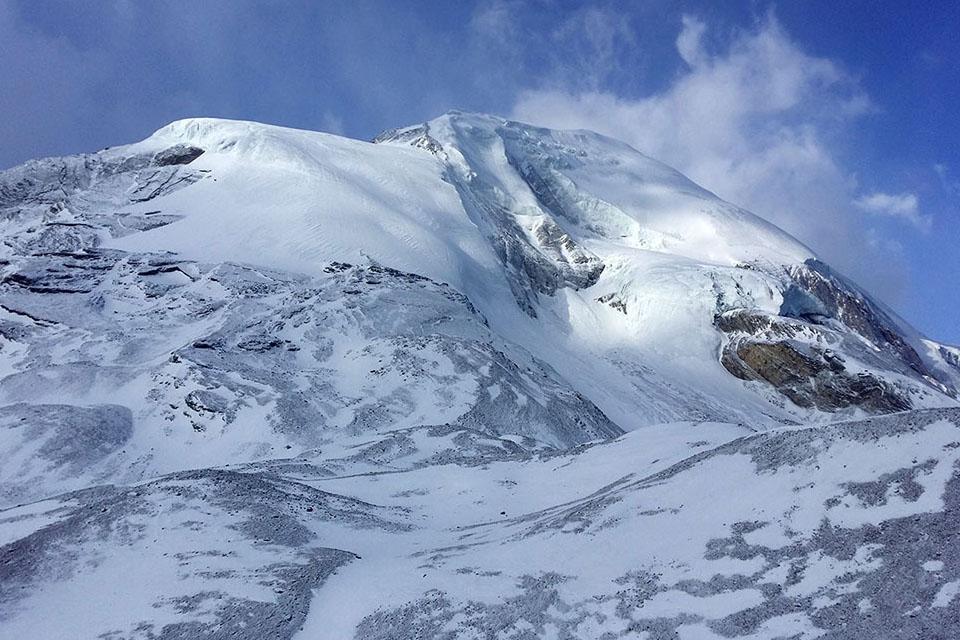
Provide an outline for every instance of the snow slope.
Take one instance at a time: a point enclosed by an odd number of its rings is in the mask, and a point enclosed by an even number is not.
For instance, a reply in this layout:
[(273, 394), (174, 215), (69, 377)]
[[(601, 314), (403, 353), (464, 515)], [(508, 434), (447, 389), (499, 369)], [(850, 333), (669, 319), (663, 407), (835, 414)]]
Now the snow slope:
[(426, 123), (385, 132), (372, 143), (248, 122), (196, 119), (173, 122), (142, 142), (85, 155), (31, 161), (0, 176), (0, 637), (142, 638), (825, 637), (950, 637), (960, 631), (956, 548), (960, 351), (927, 339), (788, 235), (620, 142), (587, 131), (553, 131), (490, 116), (453, 112)]
[[(179, 169), (189, 183), (148, 198), (129, 198), (159, 179), (138, 168), (132, 186), (117, 183), (117, 169), (99, 170), (96, 179), (73, 194), (59, 219), (77, 220), (107, 205), (132, 218), (161, 215), (174, 221), (135, 233), (112, 233), (100, 245), (135, 252), (169, 251), (200, 263), (235, 262), (317, 276), (333, 261), (382, 265), (445, 283), (467, 296), (496, 332), (547, 362), (624, 429), (688, 418), (737, 421), (767, 416), (770, 421), (817, 419), (824, 407), (854, 416), (864, 411), (841, 392), (797, 404), (798, 393), (782, 393), (768, 372), (725, 366), (721, 353), (734, 339), (717, 329), (717, 314), (737, 310), (779, 318), (797, 284), (796, 272), (815, 258), (807, 248), (754, 215), (722, 201), (673, 170), (616, 141), (588, 132), (557, 132), (481, 115), (450, 113), (426, 124), (386, 133), (374, 144), (329, 135), (244, 122), (196, 119), (171, 123), (143, 142), (102, 152), (90, 159), (107, 166), (189, 144), (204, 153)], [(867, 375), (897, 401), (880, 409), (950, 405), (960, 371), (904, 324), (880, 312), (852, 327), (836, 314), (805, 326), (796, 351), (813, 357), (823, 369), (822, 345), (846, 356), (845, 378)], [(884, 333), (910, 336), (889, 358)], [(32, 168), (8, 171), (8, 184)]]
[(328, 453), (222, 469), (184, 472), (139, 484), (91, 489), (0, 512), (1, 637), (94, 638), (460, 638), (951, 638), (960, 630), (960, 547), (955, 539), (960, 506), (960, 414), (954, 409), (917, 411), (853, 423), (757, 432), (735, 425), (678, 423), (638, 430), (613, 441), (554, 455), (533, 455), (492, 439), (451, 437), (418, 429), (398, 435), (409, 447), (384, 458), (385, 447), (344, 439)]

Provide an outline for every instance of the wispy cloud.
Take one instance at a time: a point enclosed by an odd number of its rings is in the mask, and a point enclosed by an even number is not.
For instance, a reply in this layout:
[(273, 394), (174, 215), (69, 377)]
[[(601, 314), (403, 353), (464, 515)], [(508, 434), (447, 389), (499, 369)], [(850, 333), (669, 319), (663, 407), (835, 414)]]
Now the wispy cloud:
[(591, 89), (599, 88), (608, 78), (622, 70), (627, 52), (636, 46), (634, 34), (628, 20), (622, 15), (603, 8), (587, 6), (571, 14), (552, 32), (548, 50), (553, 52), (555, 70), (563, 75), (568, 82), (576, 82), (578, 86)]
[[(724, 43), (711, 39), (708, 24), (696, 16), (684, 16), (675, 44), (682, 67), (672, 82), (660, 92), (631, 100), (611, 91), (585, 90), (562, 84), (522, 92), (512, 112), (515, 118), (555, 127), (592, 129), (624, 140), (652, 156), (673, 165), (720, 196), (759, 213), (804, 241), (823, 257), (888, 300), (897, 300), (907, 280), (902, 257), (889, 252), (897, 244), (884, 242), (882, 232), (874, 228), (876, 218), (851, 205), (859, 190), (855, 174), (843, 165), (841, 149), (860, 119), (875, 109), (857, 80), (833, 60), (807, 54), (785, 31), (771, 13), (749, 29), (737, 31)], [(919, 225), (928, 225), (928, 219), (913, 211)]]
[(343, 135), (345, 129), (343, 119), (335, 113), (331, 111), (325, 111), (321, 120), (321, 127), (322, 131), (338, 135)]
[(920, 213), (918, 197), (912, 193), (891, 194), (880, 192), (864, 195), (854, 200), (854, 205), (865, 212), (876, 215), (900, 219), (905, 221), (922, 230), (927, 231), (931, 228), (932, 217)]
[(705, 59), (702, 40), (708, 26), (697, 17), (685, 14), (682, 18), (683, 27), (676, 40), (676, 47), (682, 59), (691, 67), (699, 66)]
[(960, 198), (960, 179), (955, 178), (951, 173), (947, 165), (941, 163), (933, 164), (933, 168), (939, 179), (942, 188), (944, 192), (953, 197)]

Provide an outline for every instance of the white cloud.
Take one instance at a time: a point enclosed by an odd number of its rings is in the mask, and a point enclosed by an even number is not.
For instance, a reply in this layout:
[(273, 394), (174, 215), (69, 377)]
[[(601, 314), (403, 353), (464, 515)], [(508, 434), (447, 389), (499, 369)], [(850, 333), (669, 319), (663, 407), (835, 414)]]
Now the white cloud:
[(934, 171), (938, 177), (941, 186), (944, 192), (948, 195), (960, 198), (960, 181), (953, 178), (947, 165), (939, 163), (933, 165)]
[(489, 4), (479, 7), (474, 13), (470, 22), (471, 29), (474, 34), (483, 38), (485, 43), (513, 50), (517, 50), (517, 42), (519, 36), (515, 14), (516, 8), (513, 4), (502, 0), (497, 0)]
[(901, 219), (923, 230), (929, 230), (931, 222), (931, 217), (920, 214), (918, 197), (912, 193), (892, 194), (877, 192), (868, 195), (864, 195), (856, 199), (853, 203), (860, 209), (872, 214)]
[(620, 87), (633, 86), (643, 76), (645, 60), (630, 13), (608, 5), (582, 3), (565, 11), (544, 11), (535, 4), (521, 0), (492, 0), (478, 4), (471, 16), (466, 45), (482, 62), (471, 67), (471, 76), (502, 98), (511, 96), (523, 88), (559, 85), (578, 90), (595, 90), (606, 84), (615, 84)]
[(554, 72), (582, 87), (595, 88), (601, 85), (610, 75), (619, 71), (626, 52), (636, 44), (630, 25), (624, 16), (609, 10), (588, 6), (572, 13), (554, 30), (548, 47), (553, 54)]
[(860, 118), (874, 108), (857, 81), (831, 60), (807, 54), (787, 35), (772, 14), (749, 30), (736, 32), (723, 51), (711, 52), (703, 45), (708, 26), (696, 17), (685, 16), (675, 47), (685, 65), (665, 91), (637, 99), (627, 99), (608, 91), (575, 91), (563, 85), (521, 92), (512, 112), (514, 118), (553, 127), (591, 129), (626, 141), (642, 151), (672, 165), (722, 197), (753, 210), (799, 238), (829, 262), (886, 299), (896, 301), (905, 285), (906, 269), (901, 257), (872, 225), (875, 220), (851, 204), (859, 188), (854, 173), (843, 166), (840, 149)]
[(681, 57), (689, 66), (694, 67), (699, 65), (705, 58), (702, 41), (707, 28), (706, 24), (694, 16), (684, 15), (682, 18), (683, 27), (676, 40), (676, 47)]

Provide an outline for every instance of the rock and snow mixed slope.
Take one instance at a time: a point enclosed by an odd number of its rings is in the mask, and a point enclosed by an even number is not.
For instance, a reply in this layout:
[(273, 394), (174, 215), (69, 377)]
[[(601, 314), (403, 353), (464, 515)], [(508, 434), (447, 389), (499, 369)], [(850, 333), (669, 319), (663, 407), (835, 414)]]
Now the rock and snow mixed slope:
[(756, 433), (737, 425), (677, 423), (637, 430), (610, 442), (554, 454), (529, 453), (508, 440), (437, 428), (404, 430), (383, 441), (344, 443), (323, 454), (172, 474), (144, 483), (86, 489), (0, 512), (2, 637), (89, 638), (605, 638), (953, 638), (960, 629), (960, 474), (960, 411), (924, 410), (826, 427), (784, 428)]
[(0, 176), (0, 637), (182, 638), (773, 637), (951, 637), (960, 632), (960, 466), (960, 360), (957, 349), (926, 339), (783, 232), (617, 141), (584, 131), (552, 131), (482, 115), (452, 113), (422, 125), (389, 131), (372, 143), (251, 123), (203, 119), (175, 122), (140, 143), (82, 156), (32, 161)]

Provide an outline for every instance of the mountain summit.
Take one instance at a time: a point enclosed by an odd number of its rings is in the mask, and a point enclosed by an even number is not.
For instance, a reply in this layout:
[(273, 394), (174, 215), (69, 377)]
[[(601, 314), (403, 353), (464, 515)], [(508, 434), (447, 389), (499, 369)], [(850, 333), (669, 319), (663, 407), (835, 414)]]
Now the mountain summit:
[[(83, 610), (83, 637), (100, 638), (451, 638), (543, 636), (574, 637), (859, 637), (876, 630), (960, 629), (953, 598), (960, 590), (960, 558), (950, 540), (959, 504), (960, 350), (926, 338), (788, 234), (621, 142), (587, 131), (555, 131), (487, 115), (451, 112), (426, 123), (390, 130), (369, 142), (248, 122), (199, 118), (173, 122), (141, 142), (86, 155), (34, 160), (0, 174), (0, 526), (0, 632), (11, 637), (74, 637)], [(115, 606), (91, 614), (89, 605), (108, 598)]]

